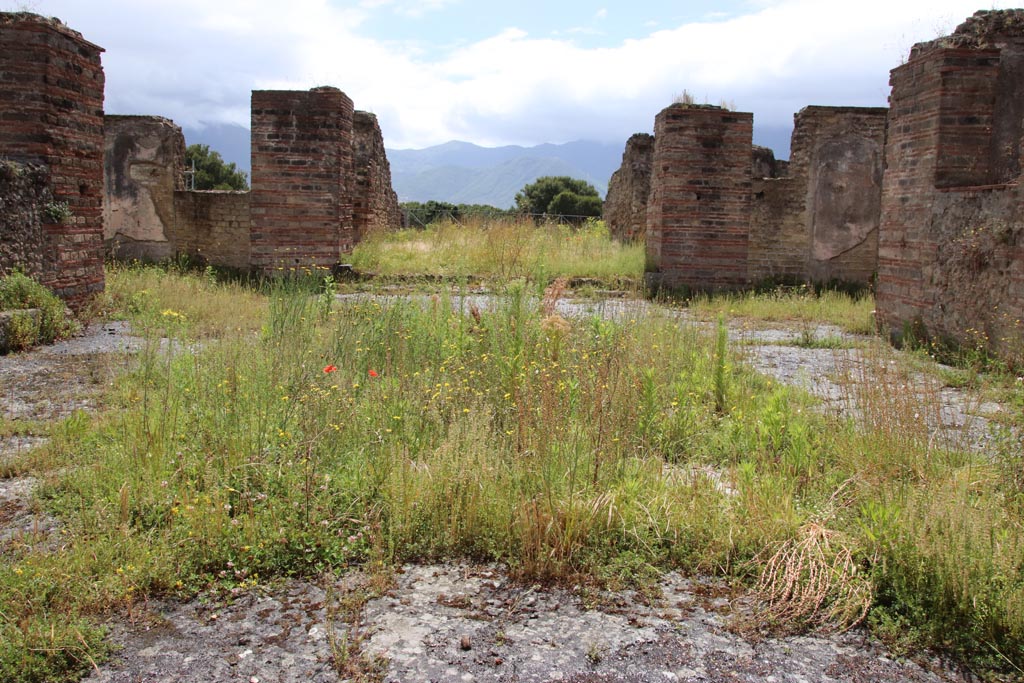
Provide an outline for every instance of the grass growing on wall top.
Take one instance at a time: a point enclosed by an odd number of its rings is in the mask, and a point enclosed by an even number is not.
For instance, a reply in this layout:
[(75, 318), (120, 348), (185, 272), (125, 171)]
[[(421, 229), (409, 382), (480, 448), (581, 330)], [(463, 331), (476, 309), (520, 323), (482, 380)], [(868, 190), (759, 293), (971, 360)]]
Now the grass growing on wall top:
[[(798, 549), (815, 547), (837, 570), (819, 608), (795, 602), (763, 615), (764, 625), (790, 629), (855, 621), (866, 596), (875, 631), (908, 651), (931, 644), (988, 668), (1020, 666), (1024, 638), (1022, 492), (1009, 455), (973, 454), (918, 438), (912, 396), (895, 406), (886, 391), (864, 392), (879, 419), (837, 422), (815, 412), (808, 397), (755, 375), (739, 363), (724, 338), (652, 309), (623, 320), (565, 320), (554, 311), (559, 282), (540, 300), (522, 282), (512, 282), (482, 309), (446, 295), (413, 299), (352, 298), (329, 305), (316, 282), (281, 281), (265, 296), (196, 276), (135, 268), (111, 278), (110, 300), (124, 306), (148, 338), (134, 371), (122, 377), (107, 401), (110, 410), (94, 419), (78, 415), (53, 429), (53, 441), (20, 464), (42, 480), (41, 499), (68, 526), (59, 552), (43, 552), (29, 542), (0, 558), (0, 680), (53, 680), (84, 670), (105, 651), (93, 620), (107, 609), (132, 606), (154, 594), (188, 597), (201, 588), (246, 589), (286, 576), (310, 576), (364, 564), (459, 558), (503, 562), (529, 580), (575, 580), (582, 576), (629, 584), (666, 568), (725, 576), (754, 586), (775, 567), (789, 567), (799, 583), (820, 567), (801, 563)], [(188, 354), (161, 353), (161, 336), (187, 341)]]

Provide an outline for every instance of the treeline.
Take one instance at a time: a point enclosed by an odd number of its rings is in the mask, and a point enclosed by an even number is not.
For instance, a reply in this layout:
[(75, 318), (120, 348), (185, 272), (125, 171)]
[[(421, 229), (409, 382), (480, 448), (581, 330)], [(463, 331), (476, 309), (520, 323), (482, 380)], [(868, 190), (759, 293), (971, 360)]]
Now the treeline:
[(469, 219), (489, 219), (509, 217), (517, 215), (517, 211), (513, 209), (501, 209), (490, 205), (472, 204), (455, 204), (431, 200), (426, 202), (405, 202), (400, 205), (405, 216), (405, 221), (408, 227), (424, 227), (432, 223), (447, 220), (460, 222)]
[(545, 219), (550, 218), (577, 224), (587, 218), (601, 217), (603, 204), (598, 192), (590, 183), (565, 176), (544, 176), (525, 186), (515, 197), (516, 207), (509, 209), (500, 209), (489, 205), (469, 204), (455, 204), (431, 200), (426, 202), (404, 202), (401, 206), (405, 214), (406, 224), (410, 227), (424, 227), (434, 222), (448, 220), (459, 222), (468, 219), (491, 219), (518, 216), (528, 216)]

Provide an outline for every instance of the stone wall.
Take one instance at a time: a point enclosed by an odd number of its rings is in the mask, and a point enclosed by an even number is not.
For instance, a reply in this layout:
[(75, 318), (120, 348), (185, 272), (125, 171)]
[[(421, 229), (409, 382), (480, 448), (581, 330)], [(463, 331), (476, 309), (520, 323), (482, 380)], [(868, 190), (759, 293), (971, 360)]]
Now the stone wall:
[(102, 204), (103, 188), (103, 111), (104, 77), (100, 57), (103, 50), (56, 20), (25, 13), (0, 13), (0, 156), (16, 161), (40, 164), (48, 168), (48, 182), (54, 206), (66, 206), (70, 215), (60, 223), (43, 223), (40, 280), (74, 307), (82, 306), (91, 294), (104, 289)]
[(175, 192), (184, 189), (184, 170), (185, 142), (181, 129), (170, 120), (156, 116), (105, 116), (104, 196), (104, 238), (108, 253), (118, 258), (156, 261), (173, 257), (177, 248), (169, 236), (175, 222)]
[(887, 168), (883, 181), (876, 308), (881, 326), (898, 339), (908, 329), (918, 335), (985, 347), (1018, 364), (1024, 363), (1021, 321), (1024, 317), (1024, 229), (1021, 224), (1023, 195), (1019, 183), (1024, 75), (1020, 57), (1024, 52), (1024, 10), (978, 12), (950, 36), (915, 46), (907, 63), (891, 71), (889, 130), (886, 148)]
[(251, 118), (252, 154), (251, 241), (251, 263), (254, 268), (265, 271), (303, 267), (330, 267), (339, 262), (341, 255), (350, 251), (355, 241), (352, 214), (351, 170), (353, 166), (353, 106), (351, 100), (337, 88), (323, 87), (307, 91), (253, 91)]
[(251, 265), (250, 233), (251, 229), (250, 214), (251, 193), (242, 191), (175, 191), (173, 197), (174, 221), (168, 233), (169, 243), (173, 245), (176, 254), (181, 254), (200, 264), (222, 266), (247, 271)]
[(46, 219), (45, 207), (52, 202), (47, 168), (40, 166), (24, 165), (11, 161), (0, 161), (0, 277), (18, 269), (33, 277), (40, 278), (48, 273), (48, 265), (45, 259), (47, 248), (47, 239), (42, 226)]
[(373, 230), (388, 230), (400, 228), (402, 224), (402, 215), (397, 195), (392, 188), (390, 166), (386, 156), (382, 133), (375, 114), (355, 110), (353, 122), (353, 178), (354, 182), (353, 209), (353, 221), (356, 243)]
[(626, 144), (620, 169), (615, 172), (610, 179), (603, 209), (603, 218), (613, 238), (623, 242), (644, 240), (646, 233), (647, 209), (650, 186), (654, 145), (654, 135), (639, 133), (630, 137)]
[(887, 109), (878, 108), (808, 106), (795, 115), (787, 179), (756, 183), (750, 239), (751, 279), (756, 280), (800, 280), (824, 283), (835, 281), (866, 284), (871, 281), (877, 266), (877, 246)]
[(751, 217), (751, 159), (753, 114), (734, 112), (710, 105), (689, 105), (676, 103), (663, 110), (656, 117), (652, 176), (647, 215), (647, 249), (649, 280), (665, 287), (704, 290), (740, 289), (749, 283), (747, 268), (748, 234)]

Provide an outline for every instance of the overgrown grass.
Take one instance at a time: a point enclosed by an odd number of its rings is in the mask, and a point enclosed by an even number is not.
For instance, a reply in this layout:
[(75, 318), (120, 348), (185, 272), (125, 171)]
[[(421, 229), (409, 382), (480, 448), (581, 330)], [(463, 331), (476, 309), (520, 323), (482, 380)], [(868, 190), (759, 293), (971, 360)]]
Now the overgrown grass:
[[(0, 340), (0, 352), (23, 350), (37, 344), (48, 344), (57, 339), (71, 335), (79, 328), (76, 321), (66, 313), (65, 304), (54, 294), (36, 281), (21, 272), (16, 271), (0, 278), (0, 311), (14, 311)], [(25, 309), (38, 309), (38, 315), (33, 317), (27, 313), (19, 313)]]
[(259, 293), (259, 289), (239, 282), (219, 281), (213, 270), (198, 271), (176, 266), (134, 265), (113, 264), (107, 267), (105, 292), (95, 301), (92, 313), (99, 316), (128, 316), (139, 333), (168, 328), (173, 336), (185, 333), (194, 338), (225, 337), (251, 334), (259, 330), (265, 318), (267, 303), (266, 297)]
[(610, 240), (607, 229), (602, 221), (591, 221), (578, 228), (551, 223), (538, 225), (528, 220), (489, 223), (470, 221), (465, 224), (447, 222), (430, 225), (427, 229), (412, 229), (372, 235), (357, 246), (352, 256), (352, 263), (357, 270), (385, 275), (425, 275), (457, 278), (472, 276), (503, 280), (523, 278), (543, 284), (559, 276), (596, 278), (615, 283), (625, 280), (638, 285), (642, 277), (644, 265), (644, 248), (642, 244), (626, 245)]
[(848, 332), (859, 334), (871, 334), (875, 333), (874, 310), (874, 300), (870, 293), (855, 295), (837, 291), (825, 290), (818, 292), (807, 286), (793, 287), (780, 287), (774, 290), (698, 296), (689, 301), (689, 308), (700, 316), (710, 319), (719, 314), (756, 320), (778, 322), (828, 323), (837, 326)]
[[(875, 631), (906, 649), (937, 645), (978, 666), (1010, 671), (1024, 661), (1024, 552), (1019, 461), (937, 445), (922, 434), (912, 396), (897, 405), (884, 390), (863, 393), (870, 405), (860, 421), (834, 422), (812, 410), (807, 396), (759, 378), (736, 361), (721, 330), (711, 335), (652, 309), (634, 321), (565, 320), (554, 312), (560, 281), (539, 301), (524, 282), (512, 282), (483, 309), (446, 295), (416, 299), (363, 297), (330, 306), (315, 283), (282, 281), (265, 297), (199, 277), (139, 269), (112, 274), (111, 298), (130, 309), (149, 339), (135, 370), (119, 380), (109, 411), (94, 420), (79, 415), (51, 430), (52, 442), (22, 463), (44, 481), (39, 496), (68, 525), (58, 551), (41, 551), (29, 538), (6, 549), (0, 568), (0, 679), (16, 681), (58, 680), (84, 670), (105, 652), (94, 616), (112, 608), (132, 609), (149, 594), (191, 595), (200, 588), (249, 588), (277, 577), (316, 575), (360, 564), (462, 558), (503, 562), (530, 580), (563, 580), (590, 575), (635, 580), (666, 568), (724, 576), (753, 585), (782, 566), (799, 589), (766, 594), (774, 606), (762, 618), (843, 627), (855, 622), (866, 599)], [(180, 339), (186, 352), (168, 353), (160, 337)], [(813, 590), (822, 567), (831, 568), (825, 590)]]

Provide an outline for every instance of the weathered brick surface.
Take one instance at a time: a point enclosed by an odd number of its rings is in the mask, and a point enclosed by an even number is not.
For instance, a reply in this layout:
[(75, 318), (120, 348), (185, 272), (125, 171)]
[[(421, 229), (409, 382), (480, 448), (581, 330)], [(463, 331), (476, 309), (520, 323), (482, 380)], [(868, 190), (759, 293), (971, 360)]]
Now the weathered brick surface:
[(43, 231), (44, 207), (53, 200), (49, 185), (49, 174), (44, 166), (24, 165), (8, 160), (0, 162), (0, 277), (16, 269), (38, 279), (50, 270), (45, 260), (47, 241)]
[(174, 225), (175, 215), (174, 197), (175, 191), (184, 189), (184, 169), (185, 141), (180, 127), (168, 119), (156, 116), (119, 116), (109, 115), (104, 118), (105, 142), (104, 171), (104, 236), (107, 252), (118, 258), (157, 261), (175, 256), (175, 246), (169, 235)]
[(753, 280), (781, 279), (826, 282), (834, 280), (857, 283), (869, 283), (876, 269), (878, 223), (880, 211), (886, 117), (885, 108), (833, 107), (809, 106), (795, 115), (787, 180), (760, 183), (754, 194), (754, 207), (750, 238), (750, 275)]
[(951, 36), (915, 46), (907, 63), (893, 70), (879, 245), (877, 308), (880, 323), (897, 337), (906, 329), (969, 344), (979, 343), (1019, 364), (1024, 358), (1020, 320), (1024, 319), (1024, 230), (1021, 226), (1023, 197), (1018, 183), (1002, 184), (1019, 166), (1021, 121), (1017, 114), (1024, 91), (1024, 75), (1018, 59), (1024, 45), (1024, 10), (979, 12)]
[(784, 177), (788, 171), (788, 166), (784, 161), (780, 168), (780, 163), (775, 157), (774, 151), (770, 148), (757, 145), (752, 145), (752, 176), (755, 180), (759, 179)]
[(103, 109), (104, 77), (100, 56), (103, 50), (56, 20), (25, 13), (0, 13), (0, 155), (13, 160), (42, 164), (48, 168), (53, 202), (65, 202), (73, 215), (62, 224), (43, 223), (43, 251), (41, 281), (76, 308), (103, 287), (103, 236), (102, 213), (103, 175)]
[(174, 221), (168, 232), (169, 241), (174, 245), (175, 253), (187, 256), (198, 263), (248, 270), (251, 264), (250, 241), (250, 213), (251, 193), (228, 191), (176, 191), (173, 195)]
[(751, 213), (751, 147), (753, 115), (706, 105), (673, 104), (656, 116), (652, 176), (647, 215), (647, 251), (650, 279), (670, 288), (682, 287), (700, 290), (719, 290), (745, 287), (749, 282), (747, 268), (748, 236)]
[(629, 137), (624, 151), (620, 168), (614, 172), (609, 182), (603, 209), (603, 218), (613, 238), (624, 242), (644, 240), (646, 235), (647, 209), (650, 189), (654, 143), (654, 135), (639, 133)]
[(792, 178), (772, 178), (754, 179), (753, 185), (748, 257), (748, 273), (752, 283), (777, 282), (799, 283), (806, 282), (808, 278), (807, 266), (809, 243), (805, 213), (807, 197), (807, 185), (804, 177)]
[(402, 217), (397, 195), (392, 188), (390, 166), (386, 156), (382, 133), (375, 115), (361, 111), (354, 111), (353, 127), (353, 220), (356, 243), (371, 231), (397, 229), (401, 227)]
[(339, 262), (341, 255), (350, 251), (355, 239), (352, 214), (353, 122), (353, 102), (339, 89), (324, 87), (307, 91), (253, 91), (251, 118), (252, 191), (251, 204), (251, 261), (254, 268), (265, 271), (303, 267), (329, 267)]

